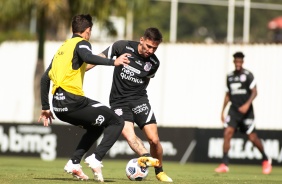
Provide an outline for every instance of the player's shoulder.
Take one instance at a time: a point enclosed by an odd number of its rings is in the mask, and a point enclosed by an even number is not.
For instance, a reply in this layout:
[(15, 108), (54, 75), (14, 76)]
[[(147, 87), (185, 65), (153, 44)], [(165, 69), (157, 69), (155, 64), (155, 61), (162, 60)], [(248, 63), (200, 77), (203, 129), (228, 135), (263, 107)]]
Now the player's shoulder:
[(253, 75), (251, 71), (247, 69), (243, 69), (243, 73), (247, 75)]
[(114, 42), (113, 46), (116, 48), (126, 48), (124, 49), (128, 50), (132, 52), (136, 52), (134, 51), (137, 50), (138, 42), (134, 41), (126, 40), (119, 40), (115, 42)]
[(80, 39), (77, 43), (77, 46), (80, 47), (82, 46), (80, 45), (85, 45), (91, 48), (91, 46), (90, 42), (84, 39), (81, 40)]
[(134, 41), (126, 40), (117, 40), (119, 41), (115, 41), (114, 44), (115, 45), (124, 46), (128, 45), (129, 46), (133, 46), (138, 45), (138, 42)]
[(234, 71), (230, 71), (232, 72), (227, 73), (227, 77), (230, 77), (234, 75)]
[(154, 65), (159, 65), (160, 63), (160, 62), (156, 55), (154, 54), (152, 55), (148, 58)]

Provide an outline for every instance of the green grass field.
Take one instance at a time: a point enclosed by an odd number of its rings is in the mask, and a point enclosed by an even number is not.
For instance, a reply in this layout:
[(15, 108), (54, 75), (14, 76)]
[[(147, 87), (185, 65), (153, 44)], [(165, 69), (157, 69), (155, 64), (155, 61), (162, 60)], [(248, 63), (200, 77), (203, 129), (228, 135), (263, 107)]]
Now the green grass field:
[[(174, 181), (174, 183), (181, 184), (261, 184), (282, 183), (282, 167), (274, 166), (271, 175), (265, 175), (261, 174), (261, 166), (253, 165), (230, 165), (230, 173), (218, 174), (213, 171), (217, 164), (203, 164), (189, 163), (182, 165), (176, 162), (165, 162), (165, 171)], [(93, 178), (91, 170), (83, 163), (82, 164), (84, 172), (92, 179), (86, 181), (79, 181), (63, 171), (63, 168), (67, 161), (67, 159), (58, 159), (54, 161), (43, 161), (39, 158), (19, 157), (6, 157), (0, 156), (0, 184), (32, 184), (36, 183), (45, 184), (56, 184), (91, 183), (97, 183), (91, 178)], [(153, 168), (150, 168), (149, 174), (145, 181), (130, 181), (125, 175), (125, 166), (128, 161), (122, 160), (119, 161), (108, 159), (103, 160), (103, 172), (105, 183), (119, 184), (130, 183), (159, 183), (155, 177)]]

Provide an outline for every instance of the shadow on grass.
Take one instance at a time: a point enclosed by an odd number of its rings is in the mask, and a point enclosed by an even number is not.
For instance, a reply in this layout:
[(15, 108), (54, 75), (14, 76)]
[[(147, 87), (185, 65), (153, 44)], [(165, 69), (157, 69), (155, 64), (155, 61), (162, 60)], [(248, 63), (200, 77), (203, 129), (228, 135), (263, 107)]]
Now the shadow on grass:
[[(83, 180), (78, 180), (80, 179), (74, 178), (34, 178), (32, 179), (38, 180), (42, 180), (57, 181), (68, 181), (66, 182), (70, 181), (74, 181), (83, 182)], [(104, 182), (117, 182), (119, 181), (120, 183), (120, 180), (126, 180), (124, 179), (116, 179), (112, 178), (114, 179), (105, 179)], [(97, 181), (93, 179), (88, 179), (90, 180), (84, 180), (86, 182), (90, 182), (88, 181), (93, 182), (91, 181), (97, 182)]]

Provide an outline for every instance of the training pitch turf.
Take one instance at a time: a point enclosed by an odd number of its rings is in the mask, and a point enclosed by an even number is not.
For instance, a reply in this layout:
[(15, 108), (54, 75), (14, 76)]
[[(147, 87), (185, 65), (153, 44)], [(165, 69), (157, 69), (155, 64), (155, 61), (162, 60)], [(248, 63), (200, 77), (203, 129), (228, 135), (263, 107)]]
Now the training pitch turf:
[[(271, 175), (262, 175), (261, 165), (240, 165), (234, 164), (230, 165), (230, 173), (218, 174), (214, 172), (214, 168), (219, 164), (209, 164), (189, 163), (182, 165), (176, 162), (165, 162), (164, 167), (166, 173), (173, 179), (175, 184), (253, 184), (271, 184), (282, 183), (282, 166), (274, 166)], [(85, 175), (86, 173), (91, 179), (87, 181), (80, 181), (74, 178), (70, 175), (64, 172), (63, 168), (67, 161), (67, 159), (57, 159), (53, 161), (43, 161), (39, 158), (19, 157), (6, 157), (0, 156), (0, 184), (32, 184), (36, 183), (45, 184), (70, 184), (74, 183), (78, 184), (79, 182), (96, 183), (93, 179), (91, 170), (83, 163), (82, 164)], [(117, 184), (132, 183), (159, 183), (155, 177), (153, 168), (150, 168), (148, 176), (145, 181), (130, 181), (125, 175), (125, 166), (127, 162), (126, 160), (119, 160), (105, 159), (103, 162), (103, 172), (105, 183)]]

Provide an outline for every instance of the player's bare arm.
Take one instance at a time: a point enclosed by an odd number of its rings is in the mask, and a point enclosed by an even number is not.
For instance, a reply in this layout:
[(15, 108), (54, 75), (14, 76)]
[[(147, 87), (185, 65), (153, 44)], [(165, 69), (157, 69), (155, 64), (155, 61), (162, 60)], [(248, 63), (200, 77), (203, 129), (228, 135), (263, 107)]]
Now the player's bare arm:
[(101, 57), (107, 58), (105, 57), (107, 56), (103, 54), (103, 53), (99, 53), (101, 54), (97, 54)]
[(96, 65), (91, 64), (87, 64), (86, 69), (86, 71), (88, 71), (96, 66)]
[(221, 116), (221, 121), (224, 123), (225, 120), (224, 111), (227, 105), (230, 100), (229, 94), (230, 93), (226, 92), (224, 100), (223, 105)]

